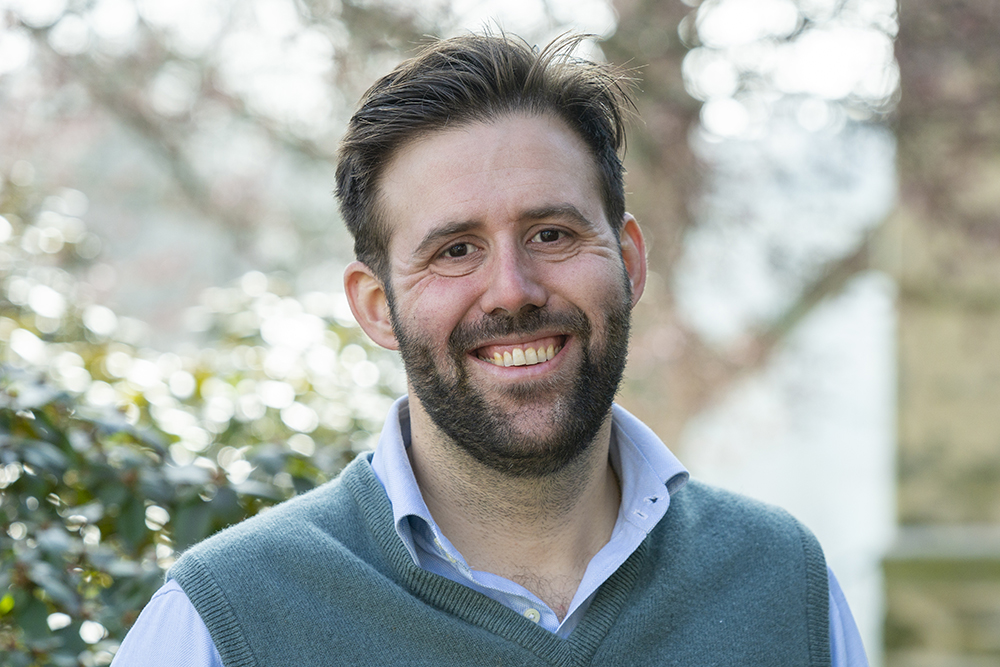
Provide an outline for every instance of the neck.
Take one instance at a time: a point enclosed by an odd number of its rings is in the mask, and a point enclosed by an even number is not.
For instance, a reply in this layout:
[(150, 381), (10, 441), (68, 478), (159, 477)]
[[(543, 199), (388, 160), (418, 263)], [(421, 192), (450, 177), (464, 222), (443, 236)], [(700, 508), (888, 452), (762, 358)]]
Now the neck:
[(481, 464), (441, 434), (411, 399), (411, 437), (410, 458), (420, 491), (436, 523), (473, 569), (494, 573), (520, 583), (547, 603), (562, 619), (592, 557), (609, 541), (621, 503), (618, 481), (609, 461), (611, 425), (610, 415), (584, 454), (558, 472), (542, 477), (514, 477)]

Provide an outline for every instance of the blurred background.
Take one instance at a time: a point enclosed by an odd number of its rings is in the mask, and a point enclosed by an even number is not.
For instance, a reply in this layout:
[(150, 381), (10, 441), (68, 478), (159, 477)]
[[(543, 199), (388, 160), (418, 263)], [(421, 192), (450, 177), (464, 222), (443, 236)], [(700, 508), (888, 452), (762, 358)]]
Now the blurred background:
[(640, 85), (627, 158), (628, 207), (646, 231), (652, 275), (639, 307), (622, 403), (653, 427), (697, 477), (785, 507), (816, 532), (852, 607), (873, 665), (1000, 665), (1000, 241), (1000, 5), (983, 0), (790, 0), (0, 0), (0, 630), (4, 665), (106, 665), (177, 551), (218, 529), (329, 479), (358, 452), (371, 448), (391, 400), (406, 390), (398, 358), (374, 347), (355, 326), (342, 292), (342, 269), (353, 253), (331, 195), (336, 144), (361, 92), (426, 39), (498, 26), (539, 45), (570, 29), (597, 35), (580, 54), (633, 68)]

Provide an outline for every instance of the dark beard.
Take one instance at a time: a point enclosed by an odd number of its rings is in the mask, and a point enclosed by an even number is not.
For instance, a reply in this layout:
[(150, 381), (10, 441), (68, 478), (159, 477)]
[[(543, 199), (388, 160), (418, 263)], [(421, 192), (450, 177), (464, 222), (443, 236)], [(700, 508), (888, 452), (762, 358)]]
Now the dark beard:
[[(436, 368), (430, 344), (420, 336), (410, 335), (401, 325), (390, 293), (389, 300), (394, 330), (410, 384), (434, 424), (458, 446), (485, 466), (512, 477), (542, 477), (559, 472), (578, 459), (590, 448), (609, 413), (623, 374), (627, 356), (631, 308), (629, 282), (623, 293), (608, 305), (605, 318), (606, 339), (600, 349), (592, 349), (592, 325), (580, 308), (558, 313), (541, 308), (515, 315), (488, 315), (474, 325), (459, 325), (448, 340), (448, 353), (453, 366), (447, 374)], [(466, 368), (468, 350), (502, 336), (530, 335), (543, 329), (561, 331), (574, 337), (582, 349), (582, 361), (571, 390), (561, 395), (551, 415), (552, 435), (544, 440), (520, 434), (514, 426), (517, 414), (499, 414), (470, 382)], [(509, 395), (532, 411), (532, 398), (558, 392), (565, 383), (542, 380), (510, 388)]]

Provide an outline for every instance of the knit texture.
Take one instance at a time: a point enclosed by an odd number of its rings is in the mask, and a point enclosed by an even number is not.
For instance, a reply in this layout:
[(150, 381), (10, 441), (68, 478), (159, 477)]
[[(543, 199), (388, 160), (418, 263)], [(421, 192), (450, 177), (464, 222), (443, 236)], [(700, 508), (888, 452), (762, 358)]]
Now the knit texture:
[(334, 481), (224, 531), (187, 550), (167, 575), (177, 580), (206, 623), (226, 667), (269, 667), (279, 665), (490, 665), (617, 666), (644, 665), (772, 667), (776, 665), (830, 667), (827, 572), (822, 552), (813, 536), (783, 511), (692, 481), (671, 497), (668, 513), (638, 549), (601, 587), (581, 622), (565, 640), (474, 590), (416, 567), (395, 532), (388, 500), (364, 456), (358, 458)]

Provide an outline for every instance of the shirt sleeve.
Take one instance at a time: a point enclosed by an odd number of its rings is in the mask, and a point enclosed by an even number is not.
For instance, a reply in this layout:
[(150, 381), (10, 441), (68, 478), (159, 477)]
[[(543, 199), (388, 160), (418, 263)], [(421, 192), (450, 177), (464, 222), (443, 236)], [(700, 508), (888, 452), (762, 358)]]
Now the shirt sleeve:
[(223, 667), (221, 658), (202, 619), (176, 581), (171, 580), (158, 590), (143, 610), (125, 638), (112, 663), (112, 667)]
[(832, 667), (868, 667), (868, 662), (861, 637), (848, 604), (839, 583), (832, 571), (828, 566), (829, 589), (829, 614), (831, 661)]

